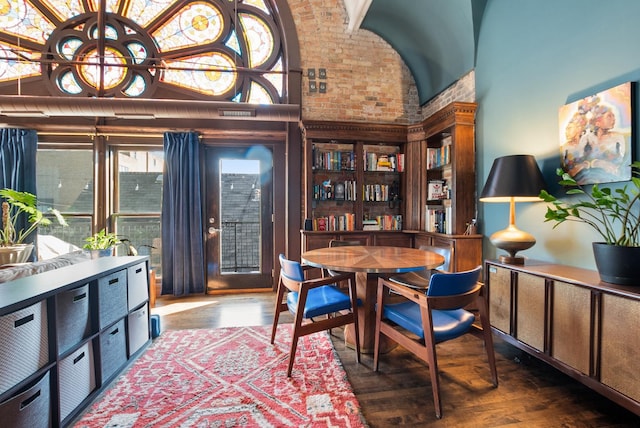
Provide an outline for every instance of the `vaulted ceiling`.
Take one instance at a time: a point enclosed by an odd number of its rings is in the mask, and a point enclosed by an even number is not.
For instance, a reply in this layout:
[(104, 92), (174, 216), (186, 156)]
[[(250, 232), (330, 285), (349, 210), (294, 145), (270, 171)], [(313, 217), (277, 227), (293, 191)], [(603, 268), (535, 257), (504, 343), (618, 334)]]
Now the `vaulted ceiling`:
[(344, 0), (349, 16), (349, 27), (354, 31), (357, 27), (372, 31), (388, 42), (400, 55), (412, 73), (418, 89), (420, 103), (424, 104), (475, 67), (476, 48), (482, 15), (488, 0)]

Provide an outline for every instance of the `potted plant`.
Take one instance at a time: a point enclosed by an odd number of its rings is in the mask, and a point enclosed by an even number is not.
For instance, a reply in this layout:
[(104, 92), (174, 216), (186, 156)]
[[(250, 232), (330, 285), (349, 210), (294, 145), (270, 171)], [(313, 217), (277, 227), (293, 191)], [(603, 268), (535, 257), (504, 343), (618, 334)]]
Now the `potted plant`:
[(85, 243), (83, 248), (92, 252), (92, 256), (99, 257), (112, 255), (115, 247), (120, 241), (116, 234), (107, 231), (103, 227), (103, 229), (89, 237), (85, 238)]
[(577, 195), (583, 197), (570, 201), (562, 201), (543, 190), (540, 194), (540, 198), (549, 203), (545, 217), (545, 222), (555, 222), (554, 228), (567, 221), (584, 223), (594, 229), (602, 238), (602, 242), (593, 242), (593, 248), (596, 265), (602, 281), (627, 285), (640, 284), (640, 215), (640, 160), (631, 164), (632, 177), (630, 182), (619, 188), (602, 187), (595, 183), (589, 190), (579, 184), (567, 173), (560, 169), (556, 170), (561, 179), (558, 183), (567, 189), (567, 195)]
[[(14, 190), (8, 188), (0, 189), (0, 196), (3, 200), (2, 205), (2, 223), (0, 231), (0, 264), (19, 263), (26, 262), (29, 258), (33, 249), (33, 245), (24, 241), (40, 226), (47, 226), (51, 224), (51, 220), (45, 216), (43, 212), (37, 208), (37, 200), (36, 196), (28, 192)], [(58, 211), (54, 209), (49, 209), (48, 212), (53, 214), (59, 224), (63, 226), (67, 225), (66, 221)], [(19, 217), (26, 215), (27, 223), (26, 228), (19, 228), (18, 223)]]

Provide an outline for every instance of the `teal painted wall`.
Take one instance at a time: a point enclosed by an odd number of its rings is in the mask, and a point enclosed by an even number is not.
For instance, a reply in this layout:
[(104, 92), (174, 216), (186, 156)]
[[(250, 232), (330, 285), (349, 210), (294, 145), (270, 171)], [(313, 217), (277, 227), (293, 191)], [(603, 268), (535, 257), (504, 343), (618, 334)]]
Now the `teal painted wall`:
[[(627, 81), (640, 82), (640, 0), (587, 1), (583, 0), (532, 1), (528, 0), (488, 0), (479, 32), (475, 73), (478, 108), (477, 119), (477, 142), (478, 194), (482, 188), (494, 158), (511, 154), (527, 153), (535, 156), (551, 189), (557, 189), (555, 170), (560, 164), (558, 121), (558, 109), (565, 104)], [(595, 269), (590, 243), (599, 239), (597, 234), (581, 224), (564, 224), (555, 229), (544, 221), (545, 203), (522, 203), (516, 205), (516, 223), (519, 228), (533, 234), (538, 242), (534, 247), (520, 254), (530, 258)], [(482, 233), (487, 237), (508, 225), (508, 204), (480, 203), (478, 215)], [(503, 253), (484, 238), (484, 258), (492, 258)], [(638, 138), (634, 129), (634, 159), (638, 158)], [(634, 125), (638, 122), (637, 110)]]

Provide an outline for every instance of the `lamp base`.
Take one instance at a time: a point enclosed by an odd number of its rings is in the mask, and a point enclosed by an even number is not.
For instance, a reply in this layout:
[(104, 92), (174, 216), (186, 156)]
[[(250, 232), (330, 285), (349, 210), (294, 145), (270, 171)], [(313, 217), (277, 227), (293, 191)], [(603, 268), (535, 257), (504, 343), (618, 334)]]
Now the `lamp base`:
[(501, 255), (500, 257), (499, 255), (499, 260), (501, 263), (517, 265), (524, 265), (525, 263), (525, 259), (524, 257), (512, 256)]
[(505, 251), (509, 254), (499, 256), (500, 262), (508, 264), (523, 265), (525, 258), (521, 256), (516, 256), (517, 253), (532, 247), (536, 241), (532, 235), (518, 229), (511, 223), (505, 230), (498, 231), (491, 235), (490, 240), (497, 248)]

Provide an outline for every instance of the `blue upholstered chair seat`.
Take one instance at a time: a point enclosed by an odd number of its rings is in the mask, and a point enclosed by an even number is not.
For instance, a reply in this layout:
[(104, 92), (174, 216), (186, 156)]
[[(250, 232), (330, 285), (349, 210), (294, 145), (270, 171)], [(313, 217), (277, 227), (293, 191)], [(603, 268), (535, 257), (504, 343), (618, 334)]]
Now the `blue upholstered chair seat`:
[[(434, 339), (436, 343), (441, 342), (455, 338), (467, 332), (471, 327), (475, 319), (475, 315), (463, 309), (456, 309), (454, 310), (433, 310), (432, 315), (434, 335)], [(412, 302), (409, 301), (401, 303), (384, 305), (384, 309), (383, 316), (394, 323), (424, 339), (424, 332), (421, 317), (420, 306)]]
[[(335, 286), (327, 285), (314, 288), (309, 290), (303, 316), (306, 318), (311, 318), (352, 308), (351, 307), (350, 297), (338, 290)], [(291, 292), (287, 293), (287, 306), (292, 313), (296, 312), (298, 301), (298, 292)]]

